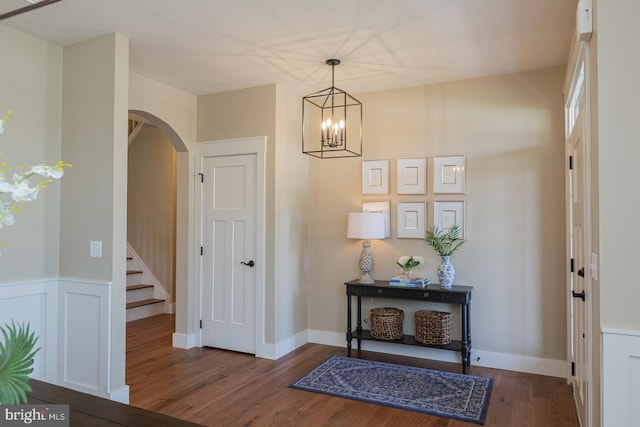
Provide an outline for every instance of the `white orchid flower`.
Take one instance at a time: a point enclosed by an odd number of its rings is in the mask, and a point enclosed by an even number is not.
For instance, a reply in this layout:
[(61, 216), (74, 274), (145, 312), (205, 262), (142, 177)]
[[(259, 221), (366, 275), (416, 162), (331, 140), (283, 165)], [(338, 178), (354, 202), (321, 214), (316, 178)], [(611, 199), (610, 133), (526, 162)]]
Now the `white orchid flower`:
[(53, 166), (42, 164), (39, 165), (34, 166), (30, 169), (30, 173), (37, 174), (45, 177), (54, 179), (58, 179), (62, 177), (64, 173), (63, 169), (57, 165)]
[(25, 201), (32, 201), (36, 199), (40, 188), (38, 186), (32, 187), (30, 186), (28, 181), (25, 180), (16, 182), (15, 178), (13, 187), (11, 191), (11, 197), (14, 201), (18, 202)]
[[(14, 225), (15, 221), (14, 215), (20, 212), (20, 208), (24, 202), (36, 200), (39, 191), (46, 187), (46, 183), (50, 182), (54, 179), (62, 178), (65, 166), (70, 168), (73, 165), (59, 161), (56, 165), (39, 164), (30, 168), (23, 167), (17, 168), (8, 167), (6, 162), (0, 162), (0, 229), (5, 227)], [(4, 134), (4, 124), (13, 111), (9, 110), (5, 116), (0, 118), (0, 134)], [(40, 176), (47, 179), (35, 182), (35, 179), (31, 180), (35, 175)], [(9, 171), (20, 170), (22, 173), (13, 173), (12, 177), (8, 178)], [(0, 242), (0, 247), (5, 244)]]

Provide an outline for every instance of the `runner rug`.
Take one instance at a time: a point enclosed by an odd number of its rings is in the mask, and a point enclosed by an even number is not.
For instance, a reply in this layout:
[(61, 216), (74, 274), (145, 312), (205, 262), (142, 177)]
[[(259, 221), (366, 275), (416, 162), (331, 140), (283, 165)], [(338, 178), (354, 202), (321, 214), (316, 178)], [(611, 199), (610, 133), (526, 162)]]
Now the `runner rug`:
[(493, 379), (425, 369), (339, 356), (332, 356), (290, 386), (296, 389), (320, 393), (433, 415), (480, 424), (484, 424), (492, 387)]

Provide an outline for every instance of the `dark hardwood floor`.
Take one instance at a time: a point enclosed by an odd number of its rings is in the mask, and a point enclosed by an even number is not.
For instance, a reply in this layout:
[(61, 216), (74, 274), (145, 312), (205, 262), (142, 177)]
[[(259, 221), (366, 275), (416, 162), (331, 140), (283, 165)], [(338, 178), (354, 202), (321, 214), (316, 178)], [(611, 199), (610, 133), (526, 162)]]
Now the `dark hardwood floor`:
[[(130, 387), (130, 404), (135, 406), (210, 426), (403, 426), (459, 427), (477, 425), (469, 423), (287, 388), (289, 385), (331, 355), (346, 355), (346, 349), (310, 343), (275, 361), (257, 358), (250, 355), (208, 348), (178, 349), (171, 346), (174, 315), (160, 315), (127, 323), (127, 365), (126, 380)], [(485, 426), (578, 427), (571, 389), (564, 379), (471, 366), (469, 374), (494, 378), (494, 384)], [(461, 373), (461, 365), (364, 351), (358, 357), (380, 361)]]

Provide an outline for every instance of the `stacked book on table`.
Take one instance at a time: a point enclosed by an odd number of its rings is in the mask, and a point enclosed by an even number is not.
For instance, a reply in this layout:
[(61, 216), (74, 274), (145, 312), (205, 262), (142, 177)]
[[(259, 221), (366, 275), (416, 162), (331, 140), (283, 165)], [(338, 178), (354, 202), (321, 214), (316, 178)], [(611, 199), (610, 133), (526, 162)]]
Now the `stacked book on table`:
[(430, 283), (430, 279), (426, 277), (420, 278), (421, 277), (409, 278), (405, 276), (401, 275), (390, 278), (389, 282), (391, 286), (417, 287), (427, 287)]

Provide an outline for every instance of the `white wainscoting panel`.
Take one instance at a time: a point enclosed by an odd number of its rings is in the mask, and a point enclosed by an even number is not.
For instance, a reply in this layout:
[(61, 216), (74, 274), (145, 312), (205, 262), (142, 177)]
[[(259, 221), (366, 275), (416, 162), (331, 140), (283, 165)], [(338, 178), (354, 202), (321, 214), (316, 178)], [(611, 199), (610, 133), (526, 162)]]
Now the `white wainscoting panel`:
[(53, 383), (57, 381), (57, 302), (58, 290), (57, 279), (53, 280), (43, 280), (31, 282), (0, 284), (0, 324), (4, 325), (12, 322), (29, 324), (30, 329), (37, 338), (36, 348), (40, 348), (34, 359), (34, 370), (31, 377), (37, 379)]
[(603, 393), (602, 426), (626, 427), (637, 426), (640, 419), (640, 363), (640, 331), (611, 329), (603, 328), (602, 332), (603, 336), (602, 387)]
[(111, 284), (103, 282), (91, 282), (65, 279), (59, 281), (59, 353), (58, 357), (59, 379), (59, 384), (66, 387), (96, 395), (108, 397), (109, 391), (108, 377), (109, 361), (110, 300)]

